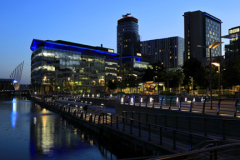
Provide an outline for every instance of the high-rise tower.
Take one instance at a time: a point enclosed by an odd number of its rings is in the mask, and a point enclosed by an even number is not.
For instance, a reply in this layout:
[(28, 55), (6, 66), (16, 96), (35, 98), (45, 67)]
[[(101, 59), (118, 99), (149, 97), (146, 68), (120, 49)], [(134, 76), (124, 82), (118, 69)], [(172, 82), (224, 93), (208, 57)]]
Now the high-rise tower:
[[(197, 47), (197, 45), (207, 46), (214, 42), (220, 42), (221, 40), (221, 25), (222, 21), (219, 19), (205, 12), (198, 10), (199, 11), (189, 12), (185, 12), (183, 16), (184, 16), (184, 32), (185, 50), (184, 61), (185, 61), (194, 57), (195, 58), (201, 61), (205, 58), (210, 56), (209, 55), (209, 50), (204, 48)], [(222, 55), (221, 50), (221, 45), (211, 51), (212, 58), (213, 57), (220, 56)]]
[(135, 54), (140, 52), (140, 37), (138, 31), (138, 19), (134, 17), (127, 15), (131, 15), (129, 13), (125, 15), (122, 16), (124, 17), (118, 20), (117, 31), (117, 53), (121, 56), (134, 56)]

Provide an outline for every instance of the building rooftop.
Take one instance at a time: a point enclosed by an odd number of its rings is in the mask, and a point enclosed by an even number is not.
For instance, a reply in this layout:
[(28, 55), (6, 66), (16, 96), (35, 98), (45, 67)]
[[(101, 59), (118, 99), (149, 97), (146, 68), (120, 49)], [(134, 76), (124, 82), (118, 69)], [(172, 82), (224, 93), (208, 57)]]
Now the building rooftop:
[(132, 16), (128, 16), (124, 17), (118, 20), (117, 22), (120, 23), (118, 22), (131, 21), (136, 21), (134, 22), (138, 23), (138, 19)]
[(113, 55), (117, 55), (118, 54), (114, 53), (114, 50), (109, 48), (105, 48), (101, 46), (93, 46), (87, 45), (71, 42), (60, 40), (52, 41), (54, 40), (43, 40), (33, 39), (32, 43), (30, 47), (31, 50), (33, 51), (37, 49), (39, 47), (48, 47), (57, 49), (70, 50), (84, 49), (89, 50), (95, 50), (95, 51), (107, 54)]
[(224, 23), (222, 21), (214, 16), (213, 16), (210, 14), (209, 13), (198, 10), (196, 11), (194, 11), (190, 12), (192, 11), (185, 12), (183, 16), (187, 14), (196, 12), (200, 12), (204, 15), (214, 20), (219, 22), (220, 23)]

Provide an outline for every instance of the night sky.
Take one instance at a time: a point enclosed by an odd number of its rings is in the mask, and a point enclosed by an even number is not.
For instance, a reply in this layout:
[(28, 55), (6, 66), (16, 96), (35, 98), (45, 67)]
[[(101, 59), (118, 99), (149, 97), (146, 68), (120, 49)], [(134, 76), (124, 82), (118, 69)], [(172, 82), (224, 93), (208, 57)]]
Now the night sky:
[[(182, 15), (186, 12), (199, 10), (204, 11), (222, 20), (222, 35), (228, 35), (228, 29), (236, 26), (240, 26), (239, 18), (240, 12), (238, 4), (239, 0), (218, 1), (206, 0), (196, 1), (198, 0), (168, 0), (166, 1), (160, 0), (107, 0), (22, 0), (0, 0), (0, 78), (9, 78), (10, 73), (23, 61), (25, 62), (22, 80), (21, 83), (24, 84), (30, 83), (30, 66), (31, 52), (30, 47), (32, 39), (49, 40), (62, 40), (84, 44), (95, 46), (99, 46), (103, 43), (103, 47), (112, 48), (116, 51), (117, 20), (121, 18), (123, 14), (130, 13), (139, 20), (139, 32), (141, 40), (146, 40), (164, 38), (174, 36), (179, 36), (184, 38), (184, 27), (183, 23), (184, 19)], [(229, 40), (221, 39), (225, 44), (229, 44)]]

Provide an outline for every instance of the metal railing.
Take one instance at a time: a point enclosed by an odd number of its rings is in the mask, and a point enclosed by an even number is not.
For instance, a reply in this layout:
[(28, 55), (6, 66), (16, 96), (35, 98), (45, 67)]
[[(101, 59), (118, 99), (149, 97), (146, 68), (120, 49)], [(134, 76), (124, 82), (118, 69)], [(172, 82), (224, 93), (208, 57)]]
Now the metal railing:
[[(144, 141), (158, 142), (159, 146), (163, 144), (172, 146), (172, 149), (181, 149), (185, 147), (185, 151), (189, 149), (188, 146), (197, 145), (200, 141), (207, 140), (211, 140), (211, 138), (201, 135), (177, 129), (154, 124), (128, 118), (121, 116), (114, 115), (107, 113), (103, 113), (99, 114), (81, 110), (77, 107), (72, 105), (65, 105), (52, 101), (46, 104), (64, 113), (89, 122), (95, 124), (99, 125), (103, 125), (117, 129), (125, 134), (129, 134), (134, 135), (140, 138)], [(164, 137), (168, 134), (168, 138)]]
[[(167, 99), (164, 97), (160, 97), (159, 100), (156, 96), (152, 98), (149, 96), (140, 96), (137, 98), (134, 96), (125, 96), (124, 98), (120, 97), (119, 103), (123, 105), (130, 105), (135, 106), (152, 108), (161, 109), (175, 110), (182, 111), (193, 112), (207, 114), (220, 115), (225, 116), (238, 117), (238, 113), (240, 110), (240, 103), (239, 99), (213, 99), (213, 103), (212, 106), (208, 99), (201, 99), (201, 101), (197, 102), (196, 102), (194, 97), (189, 100), (186, 99), (188, 98), (184, 98), (184, 102), (181, 97), (171, 97)], [(172, 99), (177, 99), (175, 100)]]
[(225, 118), (215, 117), (208, 117), (194, 116), (178, 115), (174, 115), (158, 114), (142, 112), (130, 111), (122, 111), (122, 116), (124, 117), (146, 122), (147, 123), (151, 123), (157, 125), (162, 125), (165, 127), (169, 127), (179, 129), (186, 131), (193, 132), (206, 136), (210, 135), (215, 137), (218, 138), (226, 139), (226, 137), (232, 138), (235, 139), (240, 139), (240, 128), (235, 126), (240, 126), (240, 119)]
[(229, 160), (231, 159), (236, 160), (240, 159), (240, 143), (233, 143), (235, 144), (230, 144), (219, 146), (209, 148), (205, 149), (191, 151), (183, 153), (171, 155), (161, 156), (147, 159), (150, 160), (183, 160), (181, 159), (188, 160), (204, 159), (215, 160), (220, 160), (218, 159), (225, 160), (223, 159)]

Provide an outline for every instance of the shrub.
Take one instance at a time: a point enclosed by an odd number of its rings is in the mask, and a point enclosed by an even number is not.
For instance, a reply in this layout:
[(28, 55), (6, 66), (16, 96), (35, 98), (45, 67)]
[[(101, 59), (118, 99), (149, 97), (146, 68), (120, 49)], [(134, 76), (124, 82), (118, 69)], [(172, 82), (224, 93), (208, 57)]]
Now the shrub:
[(159, 95), (167, 95), (165, 96), (177, 95), (175, 94), (177, 93), (168, 91), (164, 91), (159, 93), (161, 94)]

